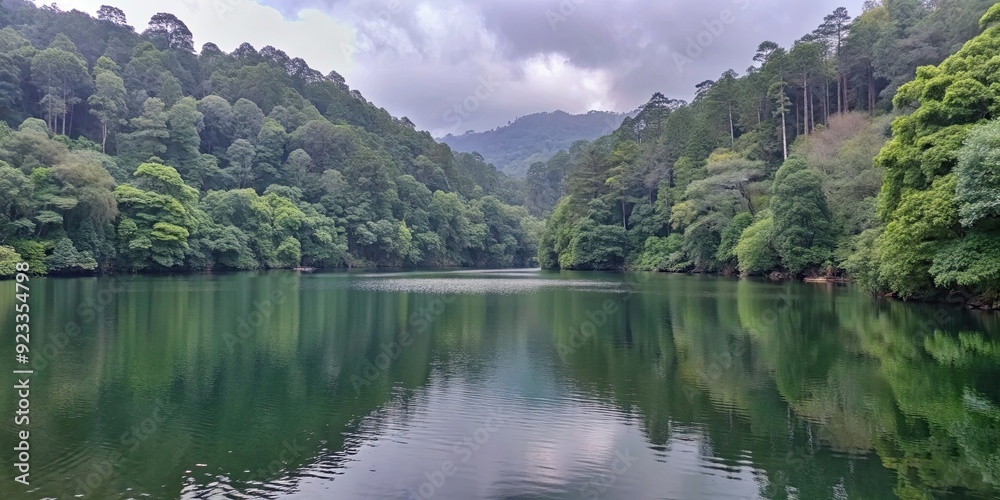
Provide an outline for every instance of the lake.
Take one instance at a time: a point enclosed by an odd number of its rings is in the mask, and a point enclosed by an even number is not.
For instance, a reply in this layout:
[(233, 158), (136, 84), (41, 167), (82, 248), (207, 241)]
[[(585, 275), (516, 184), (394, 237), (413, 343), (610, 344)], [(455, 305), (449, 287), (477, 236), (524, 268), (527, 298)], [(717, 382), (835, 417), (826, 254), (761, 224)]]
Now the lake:
[[(249, 273), (228, 275), (47, 279), (31, 280), (31, 486), (14, 482), (16, 437), (10, 422), (17, 404), (13, 339), (6, 341), (0, 367), (7, 374), (0, 400), (5, 425), (0, 443), (0, 498), (527, 499), (861, 498), (1000, 497), (1000, 315), (875, 299), (850, 286), (752, 281), (703, 276), (505, 270), (390, 273)], [(0, 328), (14, 332), (14, 284), (0, 281)]]

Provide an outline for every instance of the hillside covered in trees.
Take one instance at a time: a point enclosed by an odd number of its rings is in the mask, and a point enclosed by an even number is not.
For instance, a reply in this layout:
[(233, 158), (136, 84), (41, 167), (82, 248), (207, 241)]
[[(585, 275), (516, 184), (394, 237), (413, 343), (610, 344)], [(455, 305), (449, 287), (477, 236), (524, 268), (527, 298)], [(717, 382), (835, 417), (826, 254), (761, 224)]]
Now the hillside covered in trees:
[(527, 207), (550, 216), (538, 253), (542, 267), (570, 269), (629, 269), (793, 276), (849, 276), (873, 292), (907, 298), (939, 298), (958, 291), (978, 305), (995, 308), (1000, 302), (1000, 125), (995, 120), (1000, 107), (1000, 6), (985, 0), (886, 0), (867, 2), (863, 13), (854, 18), (842, 7), (825, 17), (821, 25), (787, 49), (767, 40), (760, 44), (752, 66), (741, 76), (732, 70), (699, 85), (696, 98), (690, 104), (657, 94), (614, 133), (532, 165), (527, 174)]
[(78, 11), (62, 12), (55, 5), (40, 7), (22, 0), (2, 0), (0, 10), (0, 275), (12, 274), (15, 261), (27, 260), (36, 274), (106, 271), (164, 271), (317, 267), (521, 266), (533, 260), (542, 223), (526, 213), (519, 184), (471, 154), (458, 153), (369, 102), (336, 72), (324, 75), (272, 46), (257, 49), (246, 43), (228, 55), (209, 42), (196, 53), (189, 28), (168, 12), (155, 15), (144, 30), (133, 29), (120, 9), (104, 5), (95, 17)]
[(628, 115), (601, 111), (592, 111), (585, 114), (572, 115), (563, 111), (533, 113), (519, 118), (512, 122), (492, 130), (481, 132), (468, 131), (460, 136), (449, 134), (440, 139), (457, 151), (479, 153), (485, 162), (495, 165), (498, 170), (521, 179), (533, 163), (550, 159), (559, 151), (569, 149), (572, 144), (580, 140), (591, 141), (608, 134), (616, 130)]

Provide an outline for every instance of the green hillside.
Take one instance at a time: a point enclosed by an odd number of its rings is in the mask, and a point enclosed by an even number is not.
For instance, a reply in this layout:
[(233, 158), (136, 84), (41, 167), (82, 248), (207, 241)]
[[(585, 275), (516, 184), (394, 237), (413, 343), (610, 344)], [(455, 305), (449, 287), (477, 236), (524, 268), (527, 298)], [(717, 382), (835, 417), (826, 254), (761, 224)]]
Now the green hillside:
[(526, 266), (534, 257), (540, 224), (523, 210), (520, 185), (471, 154), (459, 153), (369, 102), (336, 72), (324, 75), (277, 48), (244, 45), (227, 54), (210, 42), (196, 52), (188, 26), (171, 14), (156, 14), (142, 31), (133, 29), (120, 9), (104, 6), (96, 16), (18, 0), (4, 0), (0, 6), (0, 265), (0, 275), (11, 275), (14, 261), (27, 260), (35, 273), (287, 268), (299, 266), (346, 267)]
[(493, 164), (501, 171), (516, 177), (524, 177), (532, 164), (549, 160), (559, 151), (569, 149), (572, 144), (580, 140), (591, 141), (614, 131), (628, 115), (610, 112), (593, 111), (575, 116), (560, 110), (549, 113), (536, 113), (521, 117), (503, 126), (484, 132), (469, 131), (459, 136), (449, 134), (440, 140), (458, 151), (479, 153), (487, 163)]

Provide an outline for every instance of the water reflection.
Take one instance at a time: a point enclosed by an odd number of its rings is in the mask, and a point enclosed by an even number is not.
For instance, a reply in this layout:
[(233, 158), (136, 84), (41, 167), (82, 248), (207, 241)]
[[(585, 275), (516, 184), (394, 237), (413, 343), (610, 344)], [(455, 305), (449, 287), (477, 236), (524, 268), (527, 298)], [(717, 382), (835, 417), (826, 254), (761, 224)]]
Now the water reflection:
[[(32, 488), (28, 493), (13, 480), (11, 454), (0, 454), (0, 498), (138, 498), (853, 498), (996, 497), (1000, 492), (1000, 324), (995, 316), (941, 307), (874, 300), (850, 288), (684, 276), (517, 271), (494, 272), (339, 274), (278, 273), (183, 277), (99, 279), (36, 280), (32, 292), (36, 376), (32, 380)], [(13, 287), (0, 287), (0, 327), (13, 331)], [(2, 390), (0, 408), (14, 408), (15, 393)], [(12, 432), (2, 434), (0, 447), (14, 447)], [(0, 357), (0, 369), (14, 369), (7, 357)]]

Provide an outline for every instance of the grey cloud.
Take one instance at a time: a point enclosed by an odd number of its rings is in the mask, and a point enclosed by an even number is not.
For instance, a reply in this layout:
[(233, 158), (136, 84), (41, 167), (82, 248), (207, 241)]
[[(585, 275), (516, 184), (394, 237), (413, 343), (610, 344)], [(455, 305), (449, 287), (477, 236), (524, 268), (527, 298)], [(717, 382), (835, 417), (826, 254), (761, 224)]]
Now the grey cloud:
[[(729, 67), (744, 73), (759, 42), (769, 39), (786, 46), (816, 27), (825, 15), (844, 5), (853, 16), (861, 12), (862, 0), (673, 0), (651, 1), (627, 0), (450, 0), (410, 2), (402, 0), (273, 0), (264, 2), (291, 18), (304, 8), (317, 8), (352, 23), (358, 30), (358, 71), (348, 83), (396, 115), (407, 115), (419, 126), (437, 133), (490, 129), (520, 115), (560, 108), (573, 112), (585, 112), (596, 96), (583, 92), (560, 92), (527, 83), (524, 63), (544, 54), (560, 54), (581, 74), (612, 75), (603, 100), (613, 103), (617, 111), (628, 111), (643, 103), (656, 90), (675, 98), (690, 99), (698, 82), (715, 78)], [(446, 111), (476, 91), (479, 77), (501, 71), (506, 83), (458, 124), (445, 118)], [(679, 71), (674, 54), (684, 55), (694, 39), (717, 23), (724, 10), (730, 10), (733, 19)], [(451, 25), (428, 28), (427, 12), (442, 16)]]

